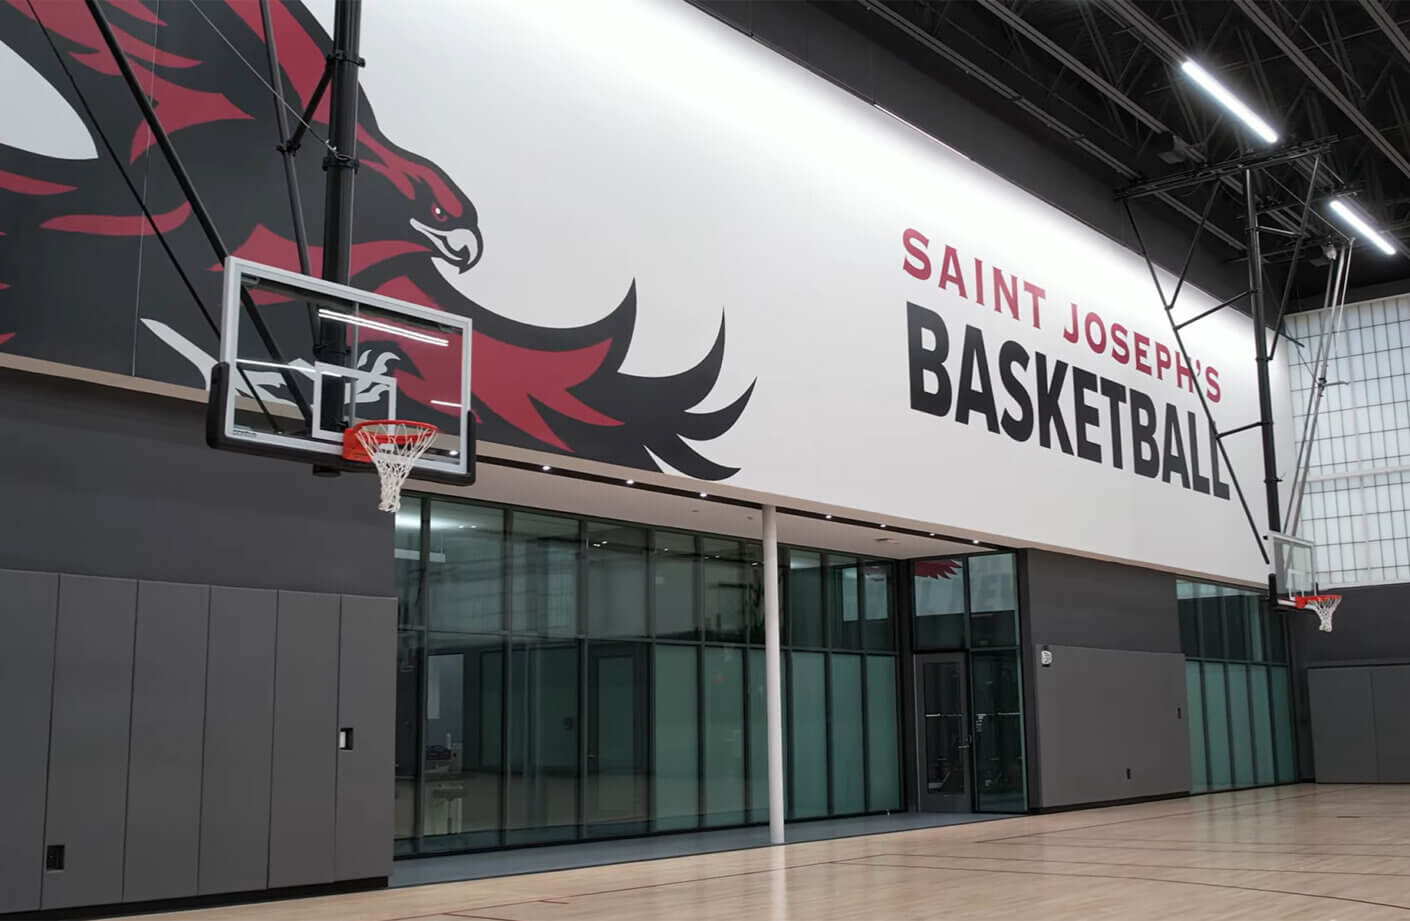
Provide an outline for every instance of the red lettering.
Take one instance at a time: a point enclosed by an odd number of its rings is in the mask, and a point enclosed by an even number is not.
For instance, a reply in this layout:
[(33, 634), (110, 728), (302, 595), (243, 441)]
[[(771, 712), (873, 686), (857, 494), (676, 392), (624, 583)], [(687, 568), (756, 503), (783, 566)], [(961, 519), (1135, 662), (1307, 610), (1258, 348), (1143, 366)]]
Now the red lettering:
[[(1084, 322), (1084, 330), (1089, 347), (1097, 354), (1101, 354), (1105, 352), (1107, 345), (1107, 334), (1105, 325), (1100, 316), (1093, 312), (1088, 312)], [(1092, 334), (1094, 325), (1099, 335), (1099, 339)]]
[(1148, 352), (1150, 344), (1150, 339), (1142, 333), (1134, 333), (1135, 350), (1135, 366), (1137, 370), (1148, 375), (1152, 373), (1148, 358)]
[(1121, 364), (1127, 364), (1130, 359), (1130, 350), (1127, 338), (1128, 330), (1121, 324), (1115, 323), (1110, 326), (1112, 353), (1113, 359)]
[(981, 259), (976, 258), (974, 261), (975, 268), (976, 302), (981, 306), (985, 304), (984, 293), (984, 282), (983, 263)]
[(1169, 370), (1172, 366), (1170, 349), (1162, 343), (1156, 343), (1156, 377), (1163, 380), (1163, 370)]
[[(1019, 318), (1019, 311), (1017, 299), (1019, 286), (1017, 276), (1012, 274), (1007, 276), (996, 266), (993, 270), (993, 281), (995, 308), (995, 312), (1002, 312), (1004, 308), (1004, 302), (1007, 302), (1008, 308), (1014, 320)], [(1006, 276), (1010, 284), (1005, 284)]]
[(953, 246), (946, 245), (944, 252), (938, 286), (943, 290), (953, 283), (959, 295), (967, 298), (967, 294), (964, 281), (959, 267), (957, 254)]
[(1186, 364), (1183, 355), (1177, 352), (1175, 356), (1176, 383), (1178, 388), (1183, 388), (1193, 391), (1194, 387), (1194, 377), (1190, 369)]
[[(907, 273), (920, 280), (928, 280), (931, 273), (931, 264), (926, 249), (928, 245), (928, 238), (914, 229), (908, 229), (903, 232), (903, 246), (906, 251), (906, 256), (903, 260), (903, 268)], [(910, 262), (914, 259), (915, 263)]]
[(1205, 374), (1207, 398), (1212, 402), (1219, 402), (1221, 393), (1217, 371), (1213, 366), (1206, 368)]
[(1023, 284), (1024, 293), (1030, 294), (1032, 310), (1032, 324), (1035, 329), (1040, 327), (1040, 307), (1042, 299), (1046, 296), (1045, 289), (1026, 281)]

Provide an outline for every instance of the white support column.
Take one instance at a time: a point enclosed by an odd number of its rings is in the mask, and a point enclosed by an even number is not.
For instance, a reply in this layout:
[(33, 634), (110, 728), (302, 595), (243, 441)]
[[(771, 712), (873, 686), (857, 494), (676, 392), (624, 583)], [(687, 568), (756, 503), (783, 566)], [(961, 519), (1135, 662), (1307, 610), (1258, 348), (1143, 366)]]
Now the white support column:
[(762, 507), (765, 629), (765, 677), (770, 844), (784, 844), (784, 782), (779, 599), (779, 577), (776, 508), (770, 504)]

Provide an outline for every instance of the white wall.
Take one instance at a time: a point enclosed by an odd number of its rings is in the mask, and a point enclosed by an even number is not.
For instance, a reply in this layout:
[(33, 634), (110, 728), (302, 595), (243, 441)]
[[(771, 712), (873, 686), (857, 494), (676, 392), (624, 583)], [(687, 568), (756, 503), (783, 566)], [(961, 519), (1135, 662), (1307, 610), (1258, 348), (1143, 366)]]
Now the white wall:
[[(723, 311), (729, 337), (720, 385), (700, 409), (723, 407), (757, 379), (755, 395), (735, 428), (702, 448), (711, 459), (741, 468), (731, 486), (978, 532), (1019, 545), (1041, 545), (1237, 580), (1261, 582), (1267, 573), (1236, 497), (1225, 498), (1132, 472), (1131, 397), (1117, 405), (1123, 465), (1114, 463), (1111, 403), (1099, 390), (1087, 397), (1096, 414), (1088, 434), (1101, 459), (1088, 459), (991, 429), (982, 411), (959, 423), (954, 400), (933, 414), (913, 408), (908, 315), (940, 318), (951, 340), (946, 375), (958, 391), (967, 325), (983, 338), (997, 417), (1021, 414), (1002, 377), (1001, 347), (1034, 355), (1013, 389), (1034, 394), (1036, 354), (1147, 394), (1157, 413), (1156, 443), (1163, 442), (1166, 405), (1203, 477), (1211, 476), (1211, 448), (1195, 394), (1157, 364), (1175, 345), (1143, 262), (1131, 252), (1003, 182), (989, 172), (678, 0), (553, 0), (531, 3), (425, 1), (365, 6), (363, 79), (383, 129), (444, 167), (476, 201), (485, 237), (484, 262), (454, 281), (467, 296), (504, 314), (540, 324), (578, 325), (609, 312), (635, 279), (639, 298), (637, 330), (624, 371), (659, 376), (690, 366), (710, 346)], [(1230, 309), (1189, 328), (1186, 338), (1202, 379), (1216, 368), (1218, 427), (1239, 427), (1258, 418), (1250, 323)], [(1225, 441), (1257, 521), (1265, 521), (1258, 434), (1252, 430)], [(993, 266), (1043, 291), (1036, 318), (1031, 294), (1019, 290), (1017, 318), (994, 310)], [(1107, 340), (1103, 351), (1063, 338), (1073, 305), (1100, 316)], [(1113, 358), (1110, 332), (1120, 325), (1132, 351), (1149, 336), (1143, 368)], [(1058, 400), (1070, 438), (1076, 439), (1071, 369)], [(902, 242), (909, 228), (928, 238), (929, 274)], [(952, 246), (966, 287), (939, 283), (946, 246)], [(1188, 287), (1175, 313), (1187, 317), (1214, 302)], [(1287, 401), (1278, 399), (1280, 440), (1289, 438)], [(984, 304), (978, 303), (974, 260), (984, 262)], [(1275, 394), (1288, 392), (1282, 359), (1274, 369)], [(934, 394), (938, 377), (924, 371), (920, 387)], [(1197, 451), (1189, 446), (1189, 415), (1197, 421)], [(933, 330), (919, 335), (920, 348), (934, 348)]]

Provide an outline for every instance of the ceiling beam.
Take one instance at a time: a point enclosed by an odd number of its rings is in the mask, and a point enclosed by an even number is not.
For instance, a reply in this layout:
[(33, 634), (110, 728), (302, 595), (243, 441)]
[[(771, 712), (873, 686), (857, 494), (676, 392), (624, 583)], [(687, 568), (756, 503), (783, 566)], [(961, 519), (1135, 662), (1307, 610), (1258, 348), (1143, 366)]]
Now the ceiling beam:
[[(984, 85), (1104, 164), (1118, 175), (1128, 180), (1140, 178), (1138, 172), (1130, 166), (1019, 93), (972, 61), (901, 14), (880, 3), (869, 0), (856, 0), (865, 8)], [(1205, 223), (1193, 208), (1171, 195), (1162, 192), (1156, 197), (1194, 223)], [(1244, 252), (1245, 242), (1221, 228), (1209, 224), (1209, 232), (1237, 251)]]
[(1388, 140), (1379, 132), (1360, 109), (1340, 91), (1330, 79), (1258, 5), (1254, 0), (1233, 0), (1254, 25), (1258, 27), (1272, 43), (1278, 47), (1318, 89), (1333, 104), (1352, 122), (1368, 141), (1373, 145), (1406, 177), (1410, 179), (1410, 161)]

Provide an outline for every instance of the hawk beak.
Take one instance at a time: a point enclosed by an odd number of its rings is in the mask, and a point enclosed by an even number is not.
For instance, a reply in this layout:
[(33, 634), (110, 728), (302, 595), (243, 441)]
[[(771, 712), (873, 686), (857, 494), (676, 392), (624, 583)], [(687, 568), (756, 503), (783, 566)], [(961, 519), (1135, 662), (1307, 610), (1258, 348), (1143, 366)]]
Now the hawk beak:
[(409, 220), (410, 226), (429, 240), (434, 248), (436, 256), (452, 264), (463, 274), (478, 262), (482, 253), (481, 238), (478, 229), (456, 228), (446, 231), (436, 229), (422, 223), (413, 218)]

